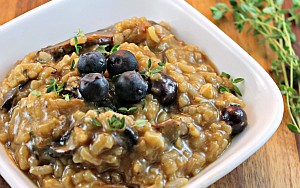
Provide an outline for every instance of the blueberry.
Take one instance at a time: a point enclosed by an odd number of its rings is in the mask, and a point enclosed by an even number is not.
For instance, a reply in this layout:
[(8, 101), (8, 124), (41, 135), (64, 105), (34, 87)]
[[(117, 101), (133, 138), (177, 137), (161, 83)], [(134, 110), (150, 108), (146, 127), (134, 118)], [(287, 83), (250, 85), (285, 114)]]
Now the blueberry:
[(151, 85), (150, 91), (153, 95), (154, 96), (159, 100), (160, 104), (164, 105), (165, 106), (172, 104), (176, 99), (177, 95), (177, 83), (170, 77), (167, 74), (161, 73), (161, 75), (159, 79), (158, 80), (152, 79), (150, 79), (150, 87)]
[(221, 116), (222, 120), (226, 122), (230, 125), (232, 126), (232, 135), (242, 132), (247, 125), (248, 125), (246, 112), (238, 105), (236, 104), (231, 104), (225, 108), (224, 107), (221, 111)]
[(79, 86), (79, 90), (83, 98), (87, 101), (92, 102), (96, 102), (101, 100), (107, 96), (109, 91), (109, 84), (105, 77), (102, 74), (98, 73), (89, 73), (80, 79)]
[(137, 70), (137, 66), (138, 64), (137, 60), (133, 54), (129, 51), (125, 50), (118, 50), (110, 55), (107, 61), (107, 69), (111, 77), (123, 73), (123, 72)]
[(78, 62), (78, 70), (80, 74), (97, 73), (104, 73), (107, 67), (107, 63), (105, 58), (103, 54), (98, 51), (93, 51), (91, 52), (90, 52), (80, 55)]
[(122, 103), (136, 103), (138, 102), (146, 96), (148, 87), (147, 83), (146, 83), (138, 72), (134, 71), (129, 71), (122, 73), (117, 79), (115, 85), (115, 91), (118, 98)]

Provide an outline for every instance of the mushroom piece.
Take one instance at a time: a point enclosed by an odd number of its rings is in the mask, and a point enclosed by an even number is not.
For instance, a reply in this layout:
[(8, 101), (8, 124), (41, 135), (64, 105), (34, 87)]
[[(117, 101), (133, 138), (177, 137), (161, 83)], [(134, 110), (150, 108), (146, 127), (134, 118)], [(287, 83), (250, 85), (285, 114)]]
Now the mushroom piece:
[(49, 155), (54, 158), (57, 158), (62, 156), (63, 155), (71, 155), (71, 152), (76, 148), (75, 145), (71, 144), (68, 144), (69, 139), (71, 135), (71, 133), (75, 126), (73, 125), (74, 126), (70, 126), (70, 128), (62, 135), (58, 141), (54, 142), (54, 144), (50, 146), (46, 147), (46, 150)]
[(4, 94), (2, 103), (0, 105), (0, 109), (4, 109), (8, 111), (10, 110), (13, 105), (13, 100), (14, 98), (17, 94), (19, 89), (18, 86), (13, 88), (12, 88), (8, 90), (8, 92)]
[(112, 135), (116, 143), (123, 147), (124, 148), (128, 150), (132, 148), (132, 147), (138, 143), (139, 136), (137, 134), (131, 127), (127, 126), (123, 132), (113, 132)]
[(188, 127), (186, 123), (181, 120), (175, 119), (171, 119), (164, 121), (164, 122), (153, 125), (153, 126), (161, 131), (164, 136), (165, 137), (172, 143), (173, 143), (179, 138), (177, 137), (183, 136), (188, 134)]
[(0, 109), (4, 109), (8, 111), (19, 101), (14, 100), (16, 96), (17, 96), (19, 92), (22, 92), (26, 90), (30, 87), (31, 80), (27, 80), (26, 82), (22, 84), (22, 83), (13, 88), (9, 89), (7, 93), (4, 94), (2, 103), (0, 105)]
[[(87, 37), (87, 41), (83, 44), (83, 47), (88, 47), (94, 45), (103, 45), (108, 44), (113, 45), (113, 35), (114, 33), (113, 26), (110, 26), (110, 27), (86, 34), (84, 35)], [(47, 48), (42, 48), (41, 51), (51, 54), (55, 61), (61, 58), (65, 55), (68, 54), (72, 54), (70, 53), (75, 52), (75, 46), (73, 46), (70, 44), (70, 40), (65, 40), (67, 41), (64, 41), (55, 45), (46, 47)]]

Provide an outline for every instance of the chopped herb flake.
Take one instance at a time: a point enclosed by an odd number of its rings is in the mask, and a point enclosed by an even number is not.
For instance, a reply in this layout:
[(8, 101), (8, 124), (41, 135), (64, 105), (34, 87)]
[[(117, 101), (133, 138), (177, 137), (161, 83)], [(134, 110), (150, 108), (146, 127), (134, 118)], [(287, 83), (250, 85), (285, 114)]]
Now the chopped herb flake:
[(29, 131), (29, 134), (31, 137), (34, 136), (34, 132), (32, 131), (33, 130)]
[(119, 44), (114, 46), (113, 46), (110, 52), (111, 53), (113, 53), (119, 50), (120, 46)]
[(101, 45), (98, 47), (97, 48), (98, 51), (105, 55), (109, 55), (110, 53), (105, 49), (110, 45), (107, 44), (105, 45)]
[(82, 48), (83, 47), (78, 45), (78, 40), (77, 36), (74, 37), (75, 45), (74, 43), (76, 53), (79, 54), (79, 52)]
[(71, 64), (70, 69), (72, 72), (75, 68), (75, 60), (73, 60)]
[(226, 72), (222, 72), (221, 75), (222, 77), (226, 77), (226, 78), (230, 79), (231, 76), (227, 73)]
[(125, 117), (121, 118), (121, 119), (115, 115), (114, 115), (111, 117), (112, 118), (107, 120), (108, 124), (108, 129), (111, 130), (119, 130), (124, 128), (125, 126)]
[(146, 99), (142, 99), (141, 101), (142, 107), (142, 111), (145, 107), (147, 102)]
[(30, 94), (34, 96), (39, 96), (37, 97), (42, 96), (42, 92), (40, 91), (33, 90)]
[(125, 114), (135, 114), (133, 113), (137, 112), (138, 108), (135, 106), (129, 108), (123, 107), (119, 108), (118, 111), (119, 112)]
[(61, 96), (65, 98), (64, 99), (68, 102), (70, 101), (70, 95), (68, 94), (63, 95)]
[(50, 78), (50, 85), (46, 87), (46, 93), (54, 92), (54, 94), (55, 92), (58, 96), (60, 93), (64, 88), (66, 83), (64, 82), (63, 82), (60, 84), (58, 84), (56, 79), (54, 78)]
[[(221, 77), (225, 77), (229, 79), (233, 87), (233, 89), (237, 95), (242, 96), (242, 94), (240, 90), (236, 84), (241, 82), (244, 81), (244, 78), (240, 78), (230, 79), (231, 77), (231, 75), (227, 73), (223, 72), (221, 73)], [(232, 93), (229, 88), (228, 88), (224, 86), (220, 86), (219, 89), (220, 92), (227, 92)]]
[(158, 65), (161, 66), (165, 66), (166, 65), (166, 61), (162, 61), (164, 62), (159, 62)]
[(239, 87), (233, 84), (233, 88), (236, 93), (240, 96), (242, 96), (242, 94), (239, 88), (237, 88)]
[(147, 126), (148, 120), (138, 119), (138, 121), (137, 119), (132, 127), (144, 127), (146, 124)]
[(92, 118), (91, 121), (92, 124), (98, 127), (101, 127), (102, 125), (96, 118)]
[(152, 61), (150, 57), (148, 60), (147, 71), (145, 72), (140, 72), (140, 74), (145, 75), (143, 76), (149, 77), (153, 74), (159, 73), (163, 71), (165, 69), (163, 68), (166, 64), (165, 60), (164, 62), (158, 62), (158, 65), (160, 65), (152, 68), (151, 69), (152, 65)]
[(98, 47), (97, 48), (98, 51), (107, 56), (119, 50), (120, 46), (119, 44), (112, 47), (110, 51), (107, 51), (107, 47), (109, 47), (109, 45), (107, 44), (105, 45), (101, 45)]
[(230, 89), (224, 86), (220, 86), (219, 89), (219, 90), (221, 93), (226, 92), (227, 92), (231, 93)]

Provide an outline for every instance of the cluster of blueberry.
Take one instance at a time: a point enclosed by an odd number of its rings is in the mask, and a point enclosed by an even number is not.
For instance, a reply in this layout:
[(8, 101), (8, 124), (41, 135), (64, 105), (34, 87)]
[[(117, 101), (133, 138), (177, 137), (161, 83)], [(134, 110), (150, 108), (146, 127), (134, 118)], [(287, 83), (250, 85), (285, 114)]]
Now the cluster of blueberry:
[[(77, 68), (82, 77), (79, 83), (79, 90), (82, 96), (86, 101), (98, 103), (106, 99), (110, 95), (117, 100), (119, 104), (125, 105), (137, 103), (146, 96), (147, 93), (151, 93), (159, 100), (161, 104), (166, 106), (171, 104), (176, 100), (177, 94), (177, 83), (172, 78), (165, 74), (161, 73), (160, 79), (152, 80), (148, 77), (141, 75), (138, 71), (138, 62), (134, 54), (126, 50), (118, 50), (109, 55), (107, 58), (99, 51), (93, 51), (80, 55)], [(103, 75), (106, 70), (107, 70), (111, 79), (107, 78)]]

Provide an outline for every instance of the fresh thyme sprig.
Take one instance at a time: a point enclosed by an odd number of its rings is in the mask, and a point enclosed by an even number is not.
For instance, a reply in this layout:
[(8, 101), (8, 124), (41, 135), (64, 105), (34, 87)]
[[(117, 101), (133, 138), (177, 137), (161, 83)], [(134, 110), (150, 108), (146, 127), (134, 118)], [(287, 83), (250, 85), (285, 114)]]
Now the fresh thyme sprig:
[(57, 80), (55, 78), (51, 77), (50, 80), (50, 85), (46, 87), (46, 93), (54, 92), (54, 94), (55, 92), (58, 96), (60, 92), (64, 89), (65, 83), (65, 82), (60, 83), (62, 84), (58, 84)]
[(147, 69), (148, 70), (142, 73), (141, 74), (148, 78), (152, 75), (158, 73), (162, 72), (163, 70), (163, 68), (166, 64), (165, 60), (164, 62), (158, 62), (158, 65), (160, 66), (156, 66), (152, 68), (152, 61), (150, 57), (148, 60)]
[(85, 35), (84, 34), (82, 30), (78, 29), (77, 33), (76, 31), (76, 36), (74, 36), (74, 45), (76, 53), (79, 54), (79, 52), (82, 48), (82, 46), (79, 46), (78, 41), (78, 37), (81, 36), (81, 37)]
[(62, 94), (61, 92), (64, 90), (65, 86), (65, 84), (67, 83), (63, 82), (60, 84), (58, 84), (57, 80), (55, 78), (51, 77), (50, 80), (50, 85), (46, 86), (46, 93), (54, 92), (56, 95), (60, 97), (65, 99), (68, 103), (70, 100), (70, 94)]
[[(234, 92), (240, 96), (242, 96), (242, 94), (239, 88), (236, 84), (241, 82), (244, 81), (244, 78), (234, 78), (236, 79), (231, 78), (231, 75), (227, 73), (223, 72), (221, 74), (222, 77), (226, 77), (231, 83), (233, 87)], [(220, 86), (219, 89), (220, 92), (227, 92), (231, 93), (231, 90), (228, 88), (224, 86)]]
[(125, 117), (120, 118), (115, 115), (114, 115), (109, 119), (107, 121), (108, 125), (108, 129), (110, 130), (114, 130), (112, 131), (122, 129), (125, 127)]
[[(248, 32), (253, 31), (254, 36), (258, 35), (264, 37), (259, 43), (267, 42), (273, 51), (277, 54), (278, 58), (272, 61), (272, 67), (271, 67), (279, 87), (282, 93), (286, 98), (286, 105), (292, 121), (292, 123), (288, 123), (288, 128), (293, 132), (300, 133), (300, 95), (299, 97), (300, 89), (300, 61), (292, 46), (292, 42), (296, 41), (295, 35), (292, 31), (291, 26), (292, 22), (299, 24), (300, 14), (297, 12), (300, 8), (300, 0), (292, 0), (293, 4), (291, 8), (287, 10), (282, 8), (283, 0), (240, 0), (239, 3), (235, 0), (229, 0), (231, 8), (227, 7), (227, 5), (222, 3), (217, 3), (215, 7), (211, 7), (211, 10), (215, 19), (221, 19), (226, 12), (233, 12), (235, 21), (234, 23), (239, 32), (243, 30), (245, 25), (249, 24)], [(289, 16), (286, 18), (287, 13)]]
[(120, 46), (119, 44), (112, 47), (110, 51), (107, 51), (107, 47), (110, 45), (108, 44), (104, 45), (101, 45), (98, 47), (97, 48), (98, 51), (107, 56), (108, 56), (113, 53), (119, 50)]

